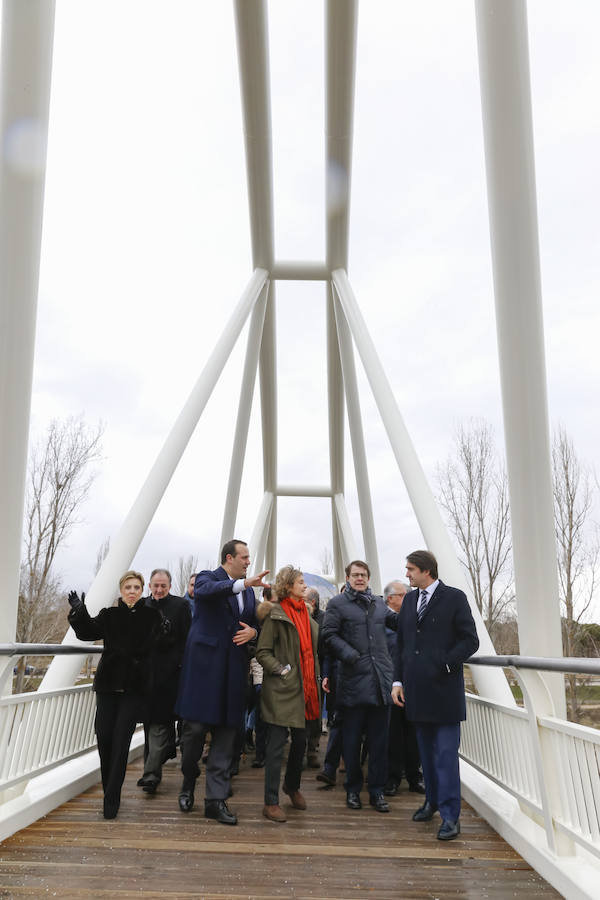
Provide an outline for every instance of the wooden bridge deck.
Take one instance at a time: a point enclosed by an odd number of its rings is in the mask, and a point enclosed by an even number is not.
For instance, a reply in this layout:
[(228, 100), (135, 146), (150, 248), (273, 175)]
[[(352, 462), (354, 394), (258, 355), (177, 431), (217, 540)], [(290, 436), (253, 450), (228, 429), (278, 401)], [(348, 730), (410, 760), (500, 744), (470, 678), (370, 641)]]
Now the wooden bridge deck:
[(101, 786), (90, 789), (0, 845), (0, 897), (119, 898), (201, 898), (205, 900), (271, 900), (284, 897), (305, 900), (340, 900), (408, 898), (548, 898), (560, 896), (468, 806), (463, 807), (460, 839), (445, 844), (435, 838), (440, 819), (417, 825), (409, 818), (420, 802), (419, 796), (403, 791), (390, 801), (391, 813), (380, 815), (369, 807), (357, 813), (346, 809), (344, 788), (324, 789), (315, 779), (315, 771), (304, 772), (302, 788), (309, 809), (302, 813), (281, 802), (289, 814), (287, 823), (279, 826), (262, 818), (263, 770), (253, 770), (246, 759), (234, 784), (235, 794), (229, 805), (239, 816), (238, 827), (226, 827), (203, 817), (202, 789), (198, 793), (200, 801), (190, 815), (182, 814), (176, 805), (181, 773), (174, 761), (167, 766), (157, 795), (149, 796), (135, 786), (142, 769), (139, 761), (128, 768), (119, 817), (113, 821), (103, 820)]

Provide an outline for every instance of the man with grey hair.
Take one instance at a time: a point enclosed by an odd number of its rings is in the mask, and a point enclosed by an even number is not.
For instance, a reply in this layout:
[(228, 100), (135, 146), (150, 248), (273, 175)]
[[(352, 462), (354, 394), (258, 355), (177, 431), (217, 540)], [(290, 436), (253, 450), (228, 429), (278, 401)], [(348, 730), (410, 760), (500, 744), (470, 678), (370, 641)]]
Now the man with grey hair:
[(167, 759), (176, 757), (175, 706), (177, 697), (179, 678), (186, 641), (191, 622), (191, 609), (189, 603), (181, 597), (171, 594), (171, 573), (166, 569), (153, 569), (149, 582), (150, 595), (145, 599), (145, 605), (157, 609), (169, 625), (157, 644), (152, 657), (152, 689), (149, 699), (149, 708), (144, 722), (145, 738), (144, 771), (137, 784), (147, 793), (154, 794), (162, 776), (162, 766)]
[[(390, 711), (390, 718), (388, 738), (388, 775), (384, 793), (387, 797), (396, 795), (403, 777), (408, 781), (409, 791), (421, 794), (425, 793), (422, 778), (415, 725), (406, 718), (404, 707), (393, 706)], [(401, 581), (392, 581), (384, 587), (384, 598), (388, 607), (398, 614), (401, 610), (404, 598), (411, 588)], [(397, 633), (386, 627), (386, 636), (390, 654), (395, 663), (397, 644)]]

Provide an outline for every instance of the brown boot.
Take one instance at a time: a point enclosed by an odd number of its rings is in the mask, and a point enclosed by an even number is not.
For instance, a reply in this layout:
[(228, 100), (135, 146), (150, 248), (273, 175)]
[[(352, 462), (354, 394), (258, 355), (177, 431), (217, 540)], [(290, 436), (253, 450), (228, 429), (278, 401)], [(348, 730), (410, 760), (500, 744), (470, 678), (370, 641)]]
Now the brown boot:
[(263, 816), (268, 819), (275, 822), (280, 823), (286, 822), (286, 817), (283, 811), (279, 805), (265, 805), (263, 808)]
[(283, 792), (289, 796), (293, 807), (300, 810), (306, 810), (307, 806), (306, 802), (303, 796), (299, 790), (292, 790), (285, 785), (285, 782), (282, 788)]

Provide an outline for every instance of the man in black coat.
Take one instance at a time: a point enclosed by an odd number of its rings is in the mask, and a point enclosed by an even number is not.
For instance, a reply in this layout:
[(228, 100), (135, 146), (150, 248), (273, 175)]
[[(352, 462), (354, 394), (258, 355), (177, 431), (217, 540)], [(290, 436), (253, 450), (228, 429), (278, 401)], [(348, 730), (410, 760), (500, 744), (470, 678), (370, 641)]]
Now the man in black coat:
[(162, 776), (162, 766), (167, 759), (176, 757), (175, 714), (174, 710), (178, 692), (179, 678), (186, 641), (192, 618), (190, 605), (184, 598), (170, 594), (171, 576), (167, 569), (155, 569), (151, 574), (149, 585), (150, 594), (145, 600), (146, 605), (159, 611), (169, 625), (154, 649), (151, 663), (153, 675), (153, 687), (150, 699), (148, 715), (144, 723), (145, 733), (145, 754), (144, 773), (137, 783), (148, 793), (155, 793)]
[(361, 764), (361, 735), (366, 734), (368, 753), (368, 787), (371, 805), (379, 812), (389, 812), (389, 807), (384, 796), (387, 767), (388, 708), (391, 703), (391, 691), (393, 668), (387, 645), (385, 627), (397, 628), (397, 614), (385, 606), (382, 598), (373, 595), (369, 587), (370, 571), (367, 563), (356, 559), (346, 567), (347, 582), (343, 592), (330, 600), (325, 614), (324, 639), (328, 651), (339, 660), (337, 692), (337, 704), (342, 710), (343, 753), (346, 766), (346, 778), (347, 806), (351, 809), (361, 809), (360, 791), (364, 782)]
[(438, 577), (437, 560), (429, 551), (415, 551), (407, 556), (406, 574), (414, 590), (406, 595), (400, 612), (397, 636), (398, 651), (392, 698), (397, 706), (405, 704), (407, 718), (415, 722), (426, 791), (426, 802), (413, 816), (413, 821), (429, 821), (438, 809), (443, 820), (437, 836), (441, 840), (451, 840), (460, 833), (460, 785), (459, 762), (460, 722), (466, 719), (466, 708), (463, 673), (463, 663), (478, 650), (479, 643), (473, 618), (466, 596), (462, 591), (445, 585)]
[[(397, 795), (403, 776), (408, 782), (410, 792), (425, 794), (420, 767), (419, 753), (414, 722), (407, 720), (404, 707), (392, 705), (390, 712), (388, 744), (388, 769), (387, 782), (384, 793), (387, 797)], [(404, 599), (409, 590), (407, 585), (399, 581), (392, 581), (384, 587), (384, 599), (388, 607), (398, 614), (401, 610)], [(390, 656), (395, 667), (397, 651), (397, 632), (386, 627), (386, 635)]]

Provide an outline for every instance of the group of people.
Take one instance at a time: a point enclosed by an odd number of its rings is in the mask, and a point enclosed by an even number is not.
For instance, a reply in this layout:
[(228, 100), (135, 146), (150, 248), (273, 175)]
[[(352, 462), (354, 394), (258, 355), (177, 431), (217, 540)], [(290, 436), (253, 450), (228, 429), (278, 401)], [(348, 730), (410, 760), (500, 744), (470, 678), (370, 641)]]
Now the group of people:
[[(223, 546), (220, 568), (194, 575), (186, 599), (171, 596), (169, 572), (155, 569), (150, 580), (150, 595), (143, 598), (143, 575), (130, 571), (121, 578), (119, 603), (90, 618), (82, 598), (71, 592), (69, 619), (80, 639), (104, 639), (105, 649), (96, 674), (97, 711), (96, 726), (101, 763), (105, 818), (117, 816), (131, 737), (137, 721), (144, 721), (146, 738), (144, 774), (137, 784), (153, 793), (160, 781), (162, 764), (175, 754), (175, 718), (181, 720), (182, 784), (178, 802), (182, 812), (192, 811), (207, 734), (211, 739), (206, 764), (205, 816), (233, 826), (238, 818), (228, 806), (232, 776), (245, 727), (249, 667), (261, 670), (259, 714), (264, 743), (256, 760), (265, 768), (263, 816), (278, 824), (287, 820), (279, 798), (281, 789), (295, 809), (306, 809), (306, 801), (300, 790), (303, 761), (308, 742), (314, 765), (321, 726), (322, 693), (328, 694), (329, 734), (324, 766), (317, 778), (328, 785), (336, 784), (336, 772), (343, 754), (347, 808), (362, 809), (363, 767), (366, 757), (369, 804), (379, 813), (390, 811), (386, 796), (394, 796), (404, 775), (411, 789), (426, 796), (412, 819), (427, 822), (439, 811), (442, 820), (437, 837), (449, 841), (460, 833), (460, 786), (458, 748), (465, 707), (463, 664), (479, 647), (475, 626), (465, 594), (440, 582), (435, 557), (429, 551), (415, 551), (406, 558), (406, 573), (412, 590), (400, 582), (389, 583), (382, 598), (371, 592), (369, 564), (357, 559), (348, 564), (342, 591), (329, 601), (324, 617), (309, 603), (303, 573), (289, 564), (278, 572), (272, 585), (265, 581), (268, 571), (247, 577), (250, 559), (247, 543), (234, 539)], [(289, 745), (282, 784), (281, 773), (287, 741)], [(262, 590), (264, 599), (257, 604), (255, 590)]]

